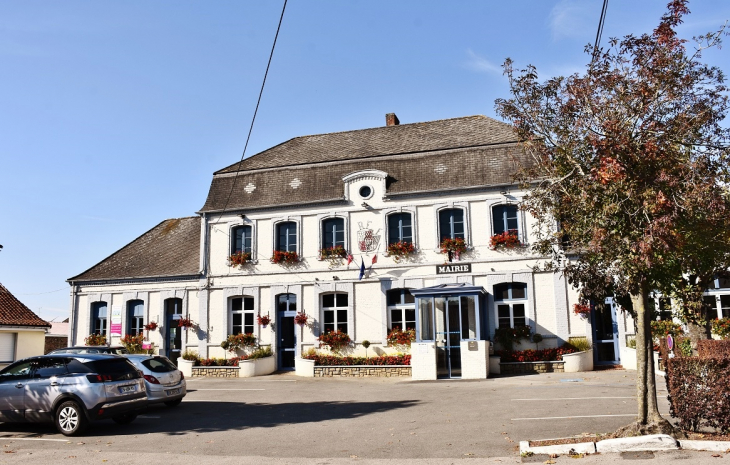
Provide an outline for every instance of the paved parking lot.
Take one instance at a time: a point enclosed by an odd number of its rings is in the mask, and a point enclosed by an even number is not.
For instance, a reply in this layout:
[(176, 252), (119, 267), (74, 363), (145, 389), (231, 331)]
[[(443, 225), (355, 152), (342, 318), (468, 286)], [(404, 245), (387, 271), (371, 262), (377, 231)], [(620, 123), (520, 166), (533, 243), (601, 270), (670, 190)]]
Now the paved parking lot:
[[(562, 437), (588, 432), (609, 432), (631, 421), (635, 414), (635, 372), (618, 370), (591, 373), (534, 375), (473, 381), (449, 380), (422, 382), (399, 379), (306, 379), (287, 374), (245, 379), (193, 379), (188, 382), (189, 394), (178, 408), (152, 407), (129, 426), (121, 426), (109, 421), (93, 423), (86, 436), (69, 440), (56, 432), (52, 425), (20, 425), (0, 424), (0, 443), (6, 454), (0, 454), (0, 463), (49, 457), (74, 459), (79, 463), (99, 463), (114, 456), (115, 462), (136, 463), (135, 458), (154, 457), (160, 454), (185, 455), (188, 461), (198, 456), (200, 463), (226, 463), (228, 457), (246, 457), (256, 462), (263, 458), (289, 464), (295, 459), (419, 459), (509, 458), (519, 461), (517, 447), (520, 440)], [(668, 413), (666, 394), (663, 388), (659, 396), (662, 413)], [(658, 379), (659, 387), (664, 387), (664, 379)]]

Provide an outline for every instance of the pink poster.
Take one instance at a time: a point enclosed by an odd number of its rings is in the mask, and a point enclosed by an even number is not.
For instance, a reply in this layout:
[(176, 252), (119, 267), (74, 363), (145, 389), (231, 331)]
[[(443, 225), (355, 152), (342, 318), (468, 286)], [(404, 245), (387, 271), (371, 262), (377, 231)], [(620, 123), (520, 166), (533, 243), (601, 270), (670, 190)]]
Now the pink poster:
[(122, 324), (120, 323), (111, 323), (110, 328), (110, 333), (113, 335), (121, 335), (122, 329)]

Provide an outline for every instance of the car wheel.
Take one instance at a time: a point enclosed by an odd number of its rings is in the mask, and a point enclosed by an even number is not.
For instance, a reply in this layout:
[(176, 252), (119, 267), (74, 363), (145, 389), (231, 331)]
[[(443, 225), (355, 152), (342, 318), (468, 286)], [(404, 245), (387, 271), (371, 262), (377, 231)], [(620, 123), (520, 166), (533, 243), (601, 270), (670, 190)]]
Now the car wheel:
[(83, 410), (76, 401), (65, 401), (57, 408), (55, 416), (55, 423), (59, 432), (67, 436), (72, 436), (82, 433), (88, 425), (88, 421)]
[(129, 413), (125, 414), (112, 417), (113, 421), (117, 423), (122, 425), (130, 423), (136, 419), (137, 415), (136, 413)]
[(175, 407), (179, 405), (182, 401), (182, 399), (175, 399), (177, 400), (168, 401), (164, 402), (165, 405), (169, 407)]

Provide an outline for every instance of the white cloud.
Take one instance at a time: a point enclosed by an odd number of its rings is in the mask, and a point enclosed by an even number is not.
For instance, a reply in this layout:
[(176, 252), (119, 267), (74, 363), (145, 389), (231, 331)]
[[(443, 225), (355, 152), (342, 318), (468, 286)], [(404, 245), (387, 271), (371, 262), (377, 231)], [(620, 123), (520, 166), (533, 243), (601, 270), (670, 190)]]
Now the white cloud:
[[(591, 42), (595, 37), (595, 29), (598, 25), (598, 21), (600, 17), (601, 3), (572, 0), (562, 0), (554, 6), (550, 13), (549, 20), (549, 24), (552, 34), (553, 40), (559, 40), (565, 38), (569, 38), (582, 39), (584, 43)], [(590, 35), (593, 30), (593, 36)]]
[(503, 71), (501, 66), (495, 64), (483, 57), (478, 55), (470, 49), (468, 49), (467, 54), (469, 58), (466, 64), (467, 68), (480, 72), (491, 74), (502, 75)]

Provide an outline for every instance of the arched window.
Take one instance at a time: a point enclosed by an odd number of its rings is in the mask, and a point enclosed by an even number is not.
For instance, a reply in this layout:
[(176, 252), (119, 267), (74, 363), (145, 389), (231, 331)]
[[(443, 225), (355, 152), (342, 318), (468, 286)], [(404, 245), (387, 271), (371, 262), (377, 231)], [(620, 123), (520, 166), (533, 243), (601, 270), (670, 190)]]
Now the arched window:
[(294, 221), (290, 221), (276, 224), (276, 250), (286, 252), (297, 252), (297, 225)]
[(412, 222), (412, 215), (409, 213), (393, 213), (387, 216), (388, 234), (388, 245), (400, 242), (404, 242), (413, 243)]
[(230, 334), (234, 335), (243, 333), (244, 334), (254, 333), (255, 325), (255, 320), (254, 315), (255, 311), (254, 306), (254, 298), (250, 296), (243, 296), (241, 297), (235, 297), (230, 299), (231, 317), (231, 329)]
[(127, 302), (127, 334), (134, 335), (140, 334), (144, 329), (144, 304), (142, 300), (131, 300)]
[(92, 303), (92, 333), (97, 334), (104, 335), (108, 335), (108, 308), (106, 302), (101, 301)]
[(252, 253), (252, 227), (248, 225), (244, 225), (242, 226), (237, 226), (232, 229), (231, 254), (242, 252), (250, 254)]
[(322, 248), (324, 249), (333, 248), (338, 246), (345, 247), (345, 233), (344, 218), (329, 218), (322, 221)]
[(348, 293), (329, 293), (327, 294), (322, 294), (321, 299), (323, 318), (323, 333), (339, 330), (344, 333), (348, 332)]
[(498, 321), (497, 328), (511, 328), (527, 325), (526, 314), (527, 301), (526, 284), (522, 283), (506, 283), (494, 285), (494, 298)]
[(402, 330), (416, 329), (416, 322), (415, 299), (408, 289), (392, 289), (387, 292), (387, 304), (389, 320), (388, 329), (390, 331), (397, 327)]
[(515, 234), (519, 234), (518, 217), (518, 209), (516, 205), (497, 205), (492, 208), (493, 216), (493, 235), (501, 234), (505, 232), (509, 232)]
[(448, 209), (443, 209), (439, 211), (439, 243), (445, 239), (456, 239), (458, 238), (465, 239), (464, 214), (464, 210), (460, 208), (452, 208)]

